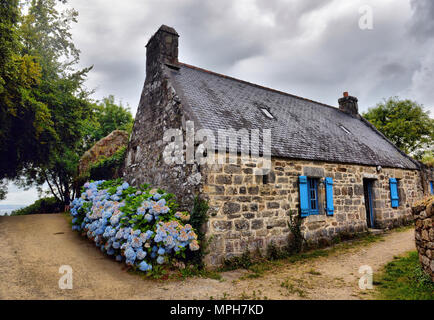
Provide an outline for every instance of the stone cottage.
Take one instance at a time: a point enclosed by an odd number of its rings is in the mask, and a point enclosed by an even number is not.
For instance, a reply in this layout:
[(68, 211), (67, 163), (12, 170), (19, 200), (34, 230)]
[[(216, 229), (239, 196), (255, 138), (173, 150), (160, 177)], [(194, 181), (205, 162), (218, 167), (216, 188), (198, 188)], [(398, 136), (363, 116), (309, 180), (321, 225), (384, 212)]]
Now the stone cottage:
[[(391, 228), (411, 219), (411, 205), (429, 191), (429, 180), (422, 181), (420, 164), (401, 151), (358, 113), (358, 99), (345, 93), (338, 101), (338, 108), (178, 62), (178, 33), (172, 28), (162, 25), (147, 43), (146, 64), (146, 77), (127, 154), (124, 172), (125, 179), (135, 185), (147, 183), (163, 188), (177, 195), (179, 201), (186, 209), (190, 208), (194, 196), (199, 195), (210, 202), (207, 236), (212, 236), (211, 249), (207, 259), (208, 265), (217, 265), (225, 258), (240, 254), (247, 249), (265, 248), (270, 241), (282, 246), (290, 235), (287, 223), (290, 215), (296, 214), (302, 217), (302, 231), (307, 240), (316, 241), (322, 238), (329, 239), (343, 232), (361, 232), (371, 228)], [(219, 132), (235, 132), (235, 140), (226, 141), (226, 137), (220, 138)], [(214, 134), (220, 143), (204, 144)], [(214, 161), (196, 162), (198, 154)], [(223, 153), (213, 154), (218, 145), (224, 146)], [(239, 152), (243, 143), (251, 147), (245, 152)], [(264, 166), (264, 158), (269, 157), (268, 166)], [(260, 152), (253, 142), (259, 142)]]

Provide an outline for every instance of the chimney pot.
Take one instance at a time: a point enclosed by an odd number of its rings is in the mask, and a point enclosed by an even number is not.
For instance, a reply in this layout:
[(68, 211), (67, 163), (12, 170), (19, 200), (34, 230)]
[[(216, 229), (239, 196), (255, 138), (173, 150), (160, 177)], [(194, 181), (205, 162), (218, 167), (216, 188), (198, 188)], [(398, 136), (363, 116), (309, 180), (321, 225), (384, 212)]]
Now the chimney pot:
[(357, 97), (349, 96), (348, 92), (344, 92), (342, 98), (338, 99), (339, 105), (339, 109), (342, 111), (355, 117), (358, 117), (358, 101)]

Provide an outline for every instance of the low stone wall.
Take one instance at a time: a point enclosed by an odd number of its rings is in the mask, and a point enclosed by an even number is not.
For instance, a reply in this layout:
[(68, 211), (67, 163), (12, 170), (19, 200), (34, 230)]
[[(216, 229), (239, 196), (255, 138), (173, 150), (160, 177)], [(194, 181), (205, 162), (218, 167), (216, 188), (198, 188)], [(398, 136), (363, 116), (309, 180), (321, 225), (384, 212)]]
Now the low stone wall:
[(415, 220), (415, 233), (416, 245), (419, 255), (419, 259), (421, 263), (423, 268), (431, 277), (434, 282), (434, 228), (433, 224), (434, 218), (434, 196), (432, 196), (412, 208), (413, 215)]

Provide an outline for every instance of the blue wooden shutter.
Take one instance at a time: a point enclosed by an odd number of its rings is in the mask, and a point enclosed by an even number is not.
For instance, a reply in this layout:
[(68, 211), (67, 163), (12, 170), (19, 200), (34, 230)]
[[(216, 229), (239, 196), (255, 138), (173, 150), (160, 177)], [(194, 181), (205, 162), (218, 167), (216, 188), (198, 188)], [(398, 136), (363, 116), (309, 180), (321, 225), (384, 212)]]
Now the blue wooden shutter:
[(431, 194), (433, 194), (434, 196), (434, 182), (432, 181), (430, 181)]
[(390, 178), (389, 180), (390, 186), (391, 200), (391, 204), (392, 208), (395, 208), (399, 206), (399, 199), (397, 185), (397, 180), (394, 178)]
[(305, 176), (299, 176), (299, 189), (300, 199), (301, 217), (305, 217), (309, 215), (309, 203), (308, 190), (307, 177)]
[(326, 209), (327, 215), (333, 215), (334, 211), (333, 198), (333, 180), (331, 177), (327, 177), (325, 178), (326, 198)]

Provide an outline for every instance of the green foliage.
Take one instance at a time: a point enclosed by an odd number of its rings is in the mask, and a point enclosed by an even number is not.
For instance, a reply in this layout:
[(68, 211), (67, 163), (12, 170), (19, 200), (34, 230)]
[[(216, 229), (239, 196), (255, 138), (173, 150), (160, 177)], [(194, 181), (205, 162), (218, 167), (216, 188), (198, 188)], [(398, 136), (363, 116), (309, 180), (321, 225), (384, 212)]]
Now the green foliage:
[(412, 154), (419, 159), (424, 151), (434, 145), (434, 119), (429, 118), (429, 111), (425, 112), (422, 105), (410, 100), (400, 100), (396, 97), (392, 97), (379, 104), (374, 108), (370, 109), (362, 115), (399, 148), (408, 154)]
[(284, 258), (286, 256), (286, 252), (280, 249), (275, 245), (273, 241), (271, 241), (268, 245), (267, 247), (266, 254), (267, 259), (273, 261), (271, 260), (276, 260)]
[(59, 202), (56, 198), (52, 197), (50, 198), (43, 198), (36, 201), (33, 204), (21, 209), (13, 211), (11, 215), (13, 216), (22, 215), (36, 214), (47, 213), (58, 213), (62, 211), (63, 211), (63, 204)]
[(35, 90), (41, 83), (41, 67), (35, 56), (23, 51), (24, 47), (20, 40), (20, 25), (21, 19), (18, 0), (1, 0), (0, 6), (0, 129), (0, 178), (15, 178), (19, 171), (26, 167), (37, 165), (47, 161), (49, 148), (47, 142), (57, 137), (52, 127), (52, 122), (49, 111), (44, 103), (38, 100), (35, 94)]
[(205, 267), (203, 260), (204, 256), (209, 252), (207, 250), (208, 244), (205, 240), (204, 223), (205, 225), (209, 218), (207, 213), (209, 208), (208, 202), (204, 200), (197, 196), (194, 199), (193, 207), (191, 211), (190, 218), (189, 222), (197, 234), (199, 242), (201, 243), (200, 249), (196, 251), (188, 252), (187, 253), (185, 261), (194, 265), (201, 269)]
[(85, 134), (85, 142), (84, 146), (88, 149), (96, 142), (105, 137), (115, 130), (123, 130), (129, 133), (131, 133), (134, 121), (129, 107), (124, 107), (120, 101), (119, 105), (115, 103), (115, 97), (112, 95), (102, 99), (102, 102), (93, 104), (92, 107), (93, 109), (91, 115), (82, 126)]
[(216, 280), (222, 281), (222, 278), (221, 274), (215, 271), (207, 269), (197, 265), (193, 264), (185, 268), (179, 270), (180, 274), (180, 277), (183, 279), (190, 277), (197, 277), (208, 278)]
[(398, 258), (386, 265), (383, 272), (380, 275), (374, 274), (374, 285), (377, 285), (377, 298), (391, 300), (434, 300), (434, 284), (429, 277), (421, 268), (417, 252), (413, 251), (404, 257)]
[(244, 269), (248, 269), (254, 264), (254, 260), (251, 254), (248, 250), (245, 250), (241, 256), (235, 256), (229, 259), (224, 259), (223, 264), (224, 270), (233, 270), (242, 268)]
[(0, 200), (4, 200), (6, 198), (7, 190), (7, 182), (4, 180), (0, 180)]
[(90, 168), (90, 180), (109, 180), (114, 179), (119, 177), (121, 168), (122, 168), (126, 154), (126, 147), (121, 147), (117, 152), (110, 157), (102, 157), (98, 162), (91, 165)]
[[(52, 194), (60, 201), (67, 204), (73, 194), (72, 179), (76, 171), (83, 135), (82, 124), (89, 115), (91, 108), (87, 98), (89, 93), (84, 90), (82, 85), (90, 68), (77, 70), (73, 67), (79, 62), (79, 51), (74, 45), (70, 31), (71, 23), (75, 23), (78, 13), (72, 9), (57, 11), (67, 1), (62, 1), (60, 5), (54, 0), (33, 0), (24, 2), (22, 7), (18, 7), (18, 1), (8, 1), (0, 6), (2, 21), (0, 29), (8, 29), (10, 36), (1, 37), (0, 51), (5, 53), (4, 65), (0, 66), (0, 73), (5, 69), (7, 77), (6, 82), (10, 89), (0, 91), (0, 154), (0, 178), (17, 179), (17, 184), (26, 187), (33, 185), (41, 186), (46, 182), (49, 186)], [(2, 20), (7, 16), (10, 20)]]
[(305, 240), (302, 233), (301, 228), (302, 221), (301, 217), (297, 214), (293, 212), (291, 212), (290, 216), (290, 220), (291, 221), (287, 222), (288, 226), (291, 232), (291, 236), (289, 237), (287, 247), (287, 251), (289, 255), (294, 254), (296, 254), (302, 251)]
[(432, 150), (426, 150), (422, 155), (421, 162), (430, 167), (434, 167), (434, 151)]

